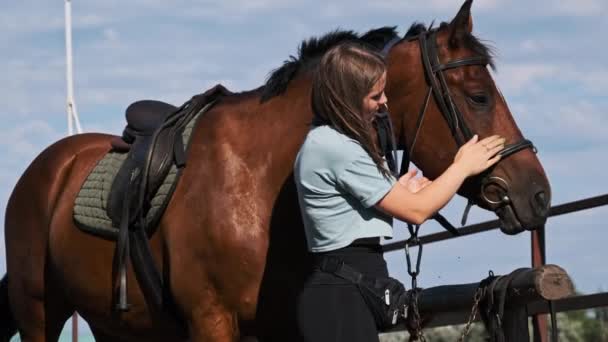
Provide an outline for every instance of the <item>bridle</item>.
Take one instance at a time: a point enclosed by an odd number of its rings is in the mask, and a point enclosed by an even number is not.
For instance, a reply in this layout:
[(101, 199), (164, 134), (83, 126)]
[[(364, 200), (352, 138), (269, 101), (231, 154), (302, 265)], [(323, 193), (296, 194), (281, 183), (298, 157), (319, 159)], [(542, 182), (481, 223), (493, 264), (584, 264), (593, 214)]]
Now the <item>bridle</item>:
[[(409, 41), (418, 40), (420, 48), (425, 77), (428, 88), (416, 122), (416, 128), (414, 136), (409, 147), (405, 146), (399, 176), (403, 175), (407, 170), (428, 106), (431, 93), (458, 147), (462, 146), (465, 142), (472, 138), (474, 134), (465, 121), (462, 114), (453, 100), (446, 82), (444, 71), (465, 66), (477, 65), (486, 67), (490, 61), (485, 57), (479, 56), (456, 59), (442, 64), (439, 60), (436, 37), (438, 30), (432, 29), (423, 32), (416, 36), (409, 38), (396, 38), (388, 42), (382, 52), (386, 55), (393, 46), (405, 39)], [(498, 176), (490, 176), (488, 172), (482, 174), (481, 189), (481, 197), (495, 210), (511, 203), (508, 193), (509, 185), (506, 180)], [(504, 159), (520, 151), (530, 148), (536, 153), (536, 149), (531, 141), (526, 138), (506, 146), (498, 153)], [(488, 196), (487, 190), (490, 185), (498, 186), (504, 193), (499, 196), (499, 200), (493, 200)], [(466, 222), (466, 217), (473, 202), (469, 200), (463, 219), (463, 226)], [(401, 139), (407, 144), (406, 139)]]
[[(430, 29), (410, 38), (403, 38), (397, 37), (388, 42), (382, 50), (382, 55), (387, 56), (390, 49), (395, 45), (405, 39), (410, 41), (418, 40), (420, 48), (425, 77), (428, 88), (417, 118), (415, 134), (408, 149), (406, 138), (400, 137), (404, 145), (401, 166), (399, 172), (395, 172), (400, 177), (407, 172), (412, 154), (427, 110), (431, 93), (458, 147), (461, 147), (464, 143), (472, 138), (474, 134), (466, 123), (462, 114), (453, 100), (448, 87), (444, 73), (447, 70), (467, 66), (477, 65), (487, 67), (489, 61), (486, 57), (480, 56), (457, 59), (441, 64), (437, 51), (437, 29)], [(407, 270), (412, 280), (412, 294), (410, 302), (410, 311), (413, 317), (413, 324), (409, 332), (425, 341), (424, 335), (422, 334), (417, 300), (419, 292), (417, 285), (417, 277), (420, 273), (420, 267), (423, 245), (418, 236), (419, 225), (407, 224), (411, 237), (405, 242), (405, 250), (407, 265)], [(490, 176), (488, 170), (481, 175), (481, 196), (494, 211), (510, 204), (509, 185), (506, 180), (498, 176)], [(504, 159), (520, 151), (530, 148), (536, 153), (536, 149), (531, 141), (527, 139), (521, 139), (520, 141), (507, 145), (498, 153)], [(481, 287), (476, 293), (472, 313), (459, 341), (463, 339), (468, 332), (480, 300), (484, 296)], [(458, 231), (438, 212), (433, 218), (449, 231), (458, 236)], [(497, 186), (503, 191), (498, 200), (491, 199), (487, 194), (487, 188), (491, 185)], [(418, 245), (418, 252), (414, 264), (409, 250), (409, 246)], [(465, 225), (469, 210), (474, 203), (469, 199), (461, 224)], [(396, 157), (393, 153), (390, 157), (393, 168), (396, 169)], [(393, 136), (391, 145), (395, 146)]]

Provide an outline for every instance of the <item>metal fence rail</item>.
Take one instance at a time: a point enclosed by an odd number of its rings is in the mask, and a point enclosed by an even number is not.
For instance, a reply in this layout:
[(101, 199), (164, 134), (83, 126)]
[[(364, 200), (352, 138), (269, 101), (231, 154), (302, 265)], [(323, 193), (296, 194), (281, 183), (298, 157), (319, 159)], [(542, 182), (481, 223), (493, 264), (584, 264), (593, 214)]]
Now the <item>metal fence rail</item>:
[[(556, 312), (571, 311), (608, 306), (608, 292), (603, 292), (587, 295), (581, 295), (554, 301)], [(470, 225), (458, 229), (460, 235), (455, 236), (448, 232), (442, 232), (425, 235), (419, 238), (420, 244), (427, 244), (492, 230), (500, 228), (498, 219)], [(608, 194), (606, 194), (550, 207), (549, 217), (566, 214), (608, 205)], [(526, 307), (528, 315), (533, 317), (534, 335), (534, 342), (547, 342), (547, 326), (545, 314), (549, 312), (549, 306), (546, 301), (529, 303)], [(537, 267), (545, 263), (545, 227), (531, 233), (532, 259), (532, 266)], [(436, 327), (466, 323), (469, 312), (446, 312), (435, 315), (427, 327)], [(390, 252), (403, 249), (407, 240), (401, 240), (383, 245), (383, 252)], [(406, 327), (396, 327), (391, 331), (401, 331)], [(416, 243), (410, 243), (409, 246), (416, 246)]]
[[(564, 312), (608, 306), (608, 292), (586, 295), (580, 295), (554, 301), (555, 312)], [(429, 328), (440, 327), (448, 325), (454, 325), (465, 324), (468, 320), (471, 311), (467, 308), (467, 310), (459, 311), (445, 312), (435, 315), (431, 321), (424, 327)], [(549, 306), (547, 301), (537, 301), (525, 305), (529, 316), (549, 313)], [(390, 331), (395, 332), (405, 330), (405, 326), (397, 326)], [(474, 321), (480, 321), (479, 314)]]
[[(460, 234), (459, 236), (455, 236), (446, 231), (432, 234), (425, 235), (420, 237), (420, 243), (427, 244), (447, 240), (464, 236), (497, 229), (499, 228), (499, 220), (492, 220), (484, 222), (465, 226), (457, 229)], [(551, 217), (584, 210), (606, 205), (608, 205), (608, 194), (598, 196), (576, 201), (554, 206), (550, 210), (549, 216)], [(401, 240), (383, 245), (383, 252), (389, 252), (405, 248), (405, 240)]]

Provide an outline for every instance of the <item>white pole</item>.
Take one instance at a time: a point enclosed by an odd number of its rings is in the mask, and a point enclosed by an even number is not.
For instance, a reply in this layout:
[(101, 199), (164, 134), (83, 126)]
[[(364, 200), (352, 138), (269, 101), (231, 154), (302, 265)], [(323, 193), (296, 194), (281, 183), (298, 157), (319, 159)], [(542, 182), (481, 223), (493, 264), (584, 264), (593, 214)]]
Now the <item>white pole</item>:
[(73, 127), (75, 122), (77, 133), (82, 133), (82, 130), (77, 112), (76, 105), (74, 99), (73, 76), (72, 49), (71, 4), (71, 0), (65, 0), (65, 23), (66, 31), (65, 29), (66, 49), (66, 69), (67, 91), (67, 105), (68, 127), (68, 131), (69, 135), (74, 134)]
[[(77, 133), (82, 133), (82, 130), (78, 116), (74, 99), (73, 80), (72, 55), (72, 44), (71, 11), (71, 0), (65, 0), (65, 29), (66, 51), (66, 69), (67, 91), (67, 102), (66, 100), (67, 108), (68, 130), (68, 135), (73, 135), (73, 125), (75, 121)], [(72, 319), (72, 342), (78, 342), (78, 317), (77, 313), (74, 313)]]

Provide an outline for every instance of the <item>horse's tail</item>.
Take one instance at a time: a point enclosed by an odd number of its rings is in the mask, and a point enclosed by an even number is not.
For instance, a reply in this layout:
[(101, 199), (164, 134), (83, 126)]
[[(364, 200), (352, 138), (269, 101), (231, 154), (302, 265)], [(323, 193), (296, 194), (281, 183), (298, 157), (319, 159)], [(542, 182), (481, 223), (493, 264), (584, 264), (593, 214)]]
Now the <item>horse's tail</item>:
[(17, 327), (11, 310), (9, 306), (8, 285), (8, 276), (4, 274), (4, 276), (0, 282), (0, 342), (8, 342), (12, 336), (17, 333)]

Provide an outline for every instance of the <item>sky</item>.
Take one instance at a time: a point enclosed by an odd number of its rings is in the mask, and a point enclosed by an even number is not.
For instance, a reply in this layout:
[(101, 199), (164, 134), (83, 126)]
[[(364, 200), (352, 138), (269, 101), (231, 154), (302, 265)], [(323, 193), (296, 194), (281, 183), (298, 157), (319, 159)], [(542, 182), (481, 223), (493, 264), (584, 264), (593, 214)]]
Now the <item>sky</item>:
[[(104, 0), (73, 0), (73, 33), (75, 98), (82, 125), (86, 132), (120, 133), (124, 124), (124, 110), (131, 102), (145, 98), (158, 99), (178, 105), (219, 82), (236, 92), (251, 89), (263, 84), (268, 74), (291, 55), (295, 55), (301, 40), (340, 28), (362, 32), (382, 26), (397, 26), (402, 35), (415, 20), (426, 23), (452, 20), (462, 2), (443, 0), (412, 1), (402, 0), (349, 1), (345, 0), (228, 0), (216, 1)], [(476, 0), (473, 5), (474, 34), (495, 47), (497, 52), (495, 77), (524, 136), (533, 141), (552, 186), (553, 205), (608, 193), (608, 182), (604, 171), (608, 166), (608, 63), (608, 50), (605, 35), (608, 30), (608, 3), (604, 0)], [(23, 0), (0, 2), (0, 209), (0, 222), (4, 222), (4, 208), (14, 185), (27, 166), (44, 148), (67, 134), (65, 63), (64, 8), (62, 1)], [(491, 269), (499, 275), (530, 264), (530, 238), (528, 233), (508, 237), (497, 230), (426, 246), (418, 285), (423, 287), (479, 281)], [(608, 289), (608, 270), (600, 260), (606, 260), (608, 206), (549, 219), (547, 225), (547, 262), (561, 265), (569, 272), (578, 290), (587, 293)], [(386, 254), (391, 274), (408, 284), (403, 252)], [(459, 221), (465, 202), (457, 197), (442, 212), (455, 223)], [(469, 218), (470, 223), (494, 219), (493, 214), (474, 207)], [(6, 271), (3, 236), (0, 232), (0, 274)], [(422, 227), (424, 233), (439, 231), (439, 227), (431, 222)], [(406, 237), (403, 223), (395, 226), (396, 237)]]

